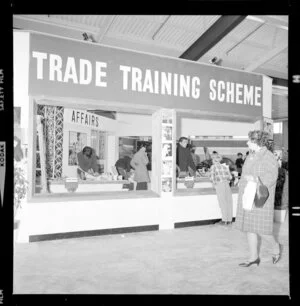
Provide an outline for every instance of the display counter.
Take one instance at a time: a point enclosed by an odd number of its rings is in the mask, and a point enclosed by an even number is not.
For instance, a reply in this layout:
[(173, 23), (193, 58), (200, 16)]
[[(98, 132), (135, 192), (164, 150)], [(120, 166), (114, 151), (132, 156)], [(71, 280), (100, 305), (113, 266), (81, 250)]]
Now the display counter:
[[(82, 192), (96, 192), (117, 191), (127, 191), (130, 189), (126, 188), (126, 185), (131, 183), (127, 180), (83, 180), (79, 179), (78, 182), (78, 186), (76, 190), (74, 191), (76, 194)], [(64, 193), (68, 192), (65, 180), (51, 180), (49, 183), (49, 188), (51, 193)]]
[[(212, 188), (212, 184), (210, 179), (207, 177), (197, 177), (192, 181), (193, 183), (193, 187), (188, 189), (205, 188)], [(185, 178), (177, 178), (177, 189), (187, 189), (187, 183), (188, 182), (192, 182), (190, 181), (186, 181)]]
[[(174, 196), (190, 196), (209, 195), (216, 195), (216, 190), (212, 187), (208, 188), (191, 188), (193, 189), (188, 188), (182, 189), (178, 189), (174, 192)], [(238, 187), (234, 186), (236, 187), (231, 187), (232, 194), (237, 194), (238, 192)]]

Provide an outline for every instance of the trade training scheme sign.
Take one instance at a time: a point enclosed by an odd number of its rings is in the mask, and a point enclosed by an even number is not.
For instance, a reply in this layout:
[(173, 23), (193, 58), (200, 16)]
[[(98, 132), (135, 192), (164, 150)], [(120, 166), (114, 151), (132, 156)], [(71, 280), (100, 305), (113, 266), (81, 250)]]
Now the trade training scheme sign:
[(164, 108), (185, 109), (222, 114), (238, 115), (256, 118), (261, 117), (262, 113), (263, 93), (263, 76), (190, 61), (142, 53), (101, 45), (39, 34), (30, 33), (30, 61), (29, 94), (33, 96), (36, 95), (77, 98), (100, 100), (110, 102), (119, 102), (145, 106), (150, 105)]

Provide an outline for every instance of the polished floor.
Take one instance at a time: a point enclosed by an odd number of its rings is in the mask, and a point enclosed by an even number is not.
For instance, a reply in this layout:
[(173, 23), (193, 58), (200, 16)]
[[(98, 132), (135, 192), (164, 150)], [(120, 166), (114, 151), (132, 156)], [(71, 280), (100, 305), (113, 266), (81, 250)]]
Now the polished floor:
[(15, 243), (14, 252), (14, 294), (167, 294), (191, 294), (268, 295), (289, 295), (289, 276), (288, 219), (282, 224), (275, 223), (274, 231), (283, 245), (283, 257), (276, 265), (272, 264), (272, 240), (267, 236), (263, 236), (260, 253), (261, 261), (260, 265), (247, 268), (238, 267), (239, 263), (247, 259), (247, 243), (245, 234), (236, 230), (231, 226), (213, 225), (198, 226), (169, 230), (100, 236), (94, 237), (38, 242), (27, 244)]

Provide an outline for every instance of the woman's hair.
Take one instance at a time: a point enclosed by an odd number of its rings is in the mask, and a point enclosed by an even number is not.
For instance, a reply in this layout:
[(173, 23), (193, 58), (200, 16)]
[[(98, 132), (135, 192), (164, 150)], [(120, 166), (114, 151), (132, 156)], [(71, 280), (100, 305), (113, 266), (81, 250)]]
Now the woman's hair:
[(222, 156), (218, 153), (212, 153), (211, 156), (213, 162), (220, 162), (222, 160)]
[(253, 130), (248, 133), (249, 140), (261, 147), (266, 146), (268, 143), (269, 137), (269, 133), (264, 131), (258, 130)]

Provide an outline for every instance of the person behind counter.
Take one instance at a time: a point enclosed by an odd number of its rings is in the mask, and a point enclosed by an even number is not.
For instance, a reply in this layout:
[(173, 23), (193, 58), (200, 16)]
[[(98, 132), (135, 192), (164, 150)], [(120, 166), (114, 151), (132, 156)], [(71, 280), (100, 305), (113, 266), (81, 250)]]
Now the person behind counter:
[(238, 176), (240, 177), (242, 172), (242, 168), (244, 163), (243, 155), (242, 153), (238, 153), (237, 156), (237, 160), (236, 158), (235, 164), (237, 168)]
[(194, 163), (196, 168), (197, 168), (197, 167), (200, 162), (200, 157), (195, 153), (196, 149), (196, 148), (191, 146), (190, 148), (190, 152)]
[(177, 146), (176, 163), (179, 168), (181, 172), (189, 172), (190, 168), (194, 172), (193, 175), (196, 171), (196, 167), (192, 158), (192, 156), (189, 148), (187, 148), (188, 143), (188, 139), (185, 137), (181, 137), (180, 136), (179, 141)]
[(146, 149), (145, 145), (142, 145), (138, 151), (133, 157), (130, 163), (130, 164), (134, 169), (134, 179), (137, 183), (136, 190), (147, 190), (147, 183), (151, 181), (150, 180), (149, 174), (147, 169), (147, 165), (149, 162), (148, 155), (147, 157)]
[(81, 179), (86, 179), (85, 173), (87, 173), (94, 176), (98, 176), (99, 174), (98, 168), (97, 159), (96, 155), (94, 151), (91, 147), (85, 146), (82, 151), (77, 154), (77, 156), (79, 168), (77, 169), (77, 173), (78, 173)]
[(232, 176), (229, 170), (229, 167), (225, 164), (221, 164), (222, 156), (217, 153), (213, 153), (211, 156), (212, 158), (213, 164), (210, 169), (210, 178), (216, 191), (217, 196), (219, 204), (221, 211), (222, 219), (219, 223), (222, 225), (229, 225), (232, 223), (233, 209), (233, 204), (232, 193), (229, 184), (230, 179), (231, 180)]
[[(276, 183), (278, 175), (278, 164), (275, 156), (270, 152), (266, 146), (267, 145), (269, 136), (267, 132), (258, 130), (248, 132), (249, 139), (247, 143), (249, 147), (250, 151), (249, 155), (246, 159), (243, 169), (242, 175), (239, 184), (239, 190), (237, 208), (236, 218), (234, 227), (239, 230), (246, 232), (249, 248), (249, 259), (239, 265), (242, 267), (248, 267), (254, 264), (259, 265), (260, 261), (258, 243), (258, 235), (270, 235), (275, 243), (273, 251), (274, 253), (272, 257), (273, 264), (275, 264), (281, 259), (281, 246), (273, 234), (274, 203)], [(258, 176), (262, 183), (268, 188), (269, 196), (263, 207), (258, 208), (253, 205), (251, 210), (245, 209), (243, 207), (243, 196), (246, 185), (251, 181), (258, 182)]]
[[(128, 157), (128, 155), (126, 155), (122, 158), (119, 159), (115, 164), (115, 166), (118, 172), (118, 174), (122, 176), (124, 178), (122, 179), (128, 180), (131, 174), (132, 168), (130, 164), (133, 155), (131, 152)], [(133, 190), (134, 188), (134, 184), (132, 183), (128, 183), (130, 184), (124, 184), (124, 188), (128, 188), (129, 190)]]

